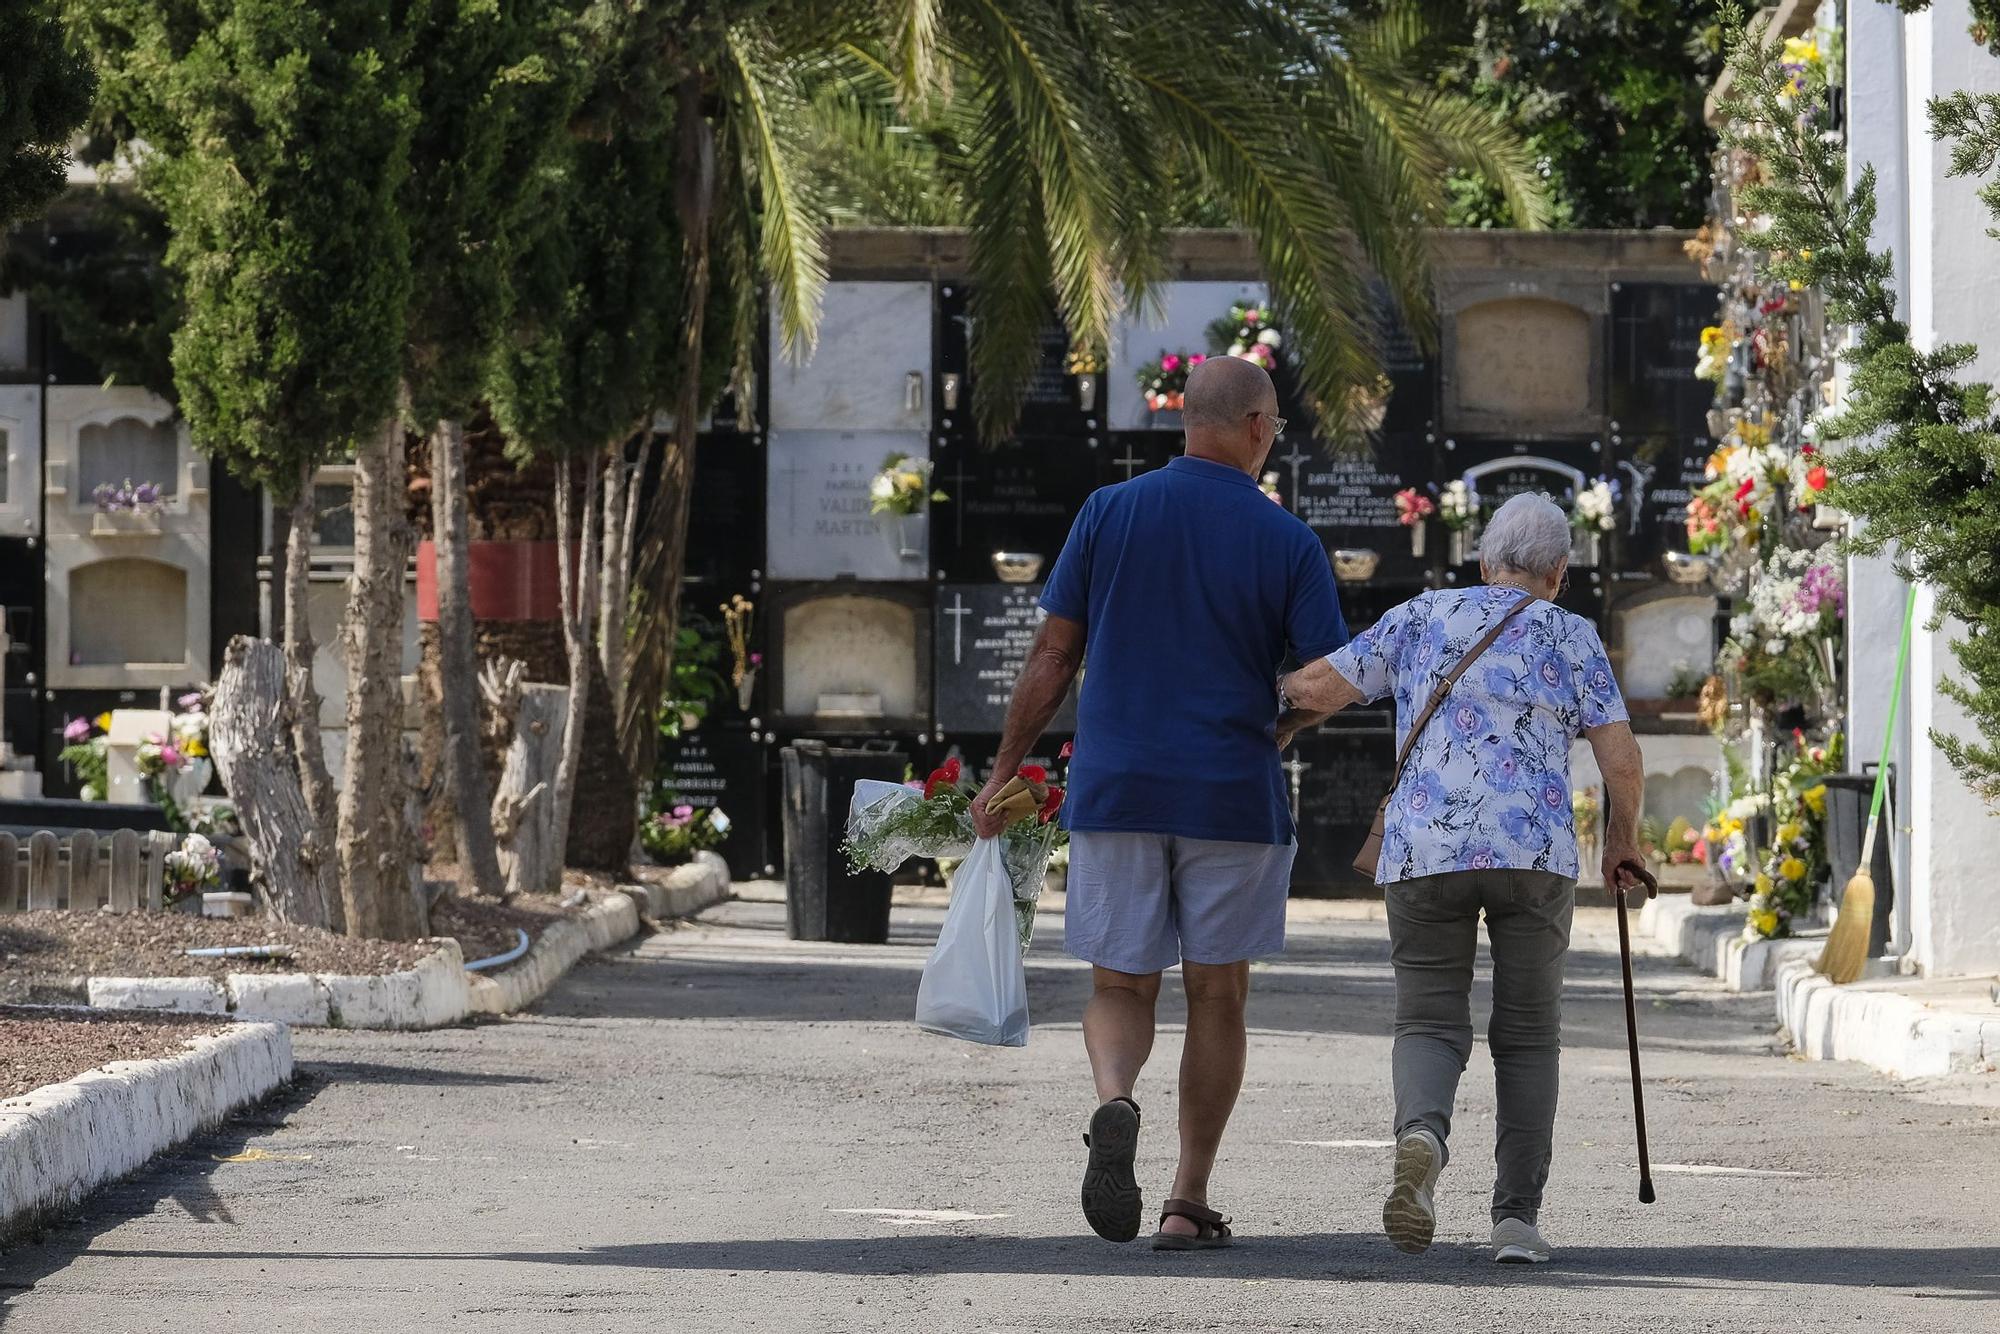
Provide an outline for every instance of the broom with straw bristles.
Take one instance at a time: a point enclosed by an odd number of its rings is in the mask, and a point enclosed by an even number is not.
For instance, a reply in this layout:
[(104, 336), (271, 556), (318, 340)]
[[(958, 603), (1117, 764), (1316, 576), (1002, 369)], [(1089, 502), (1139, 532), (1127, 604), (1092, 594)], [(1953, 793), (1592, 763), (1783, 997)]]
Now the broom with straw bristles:
[(1917, 591), (1913, 584), (1908, 593), (1881, 754), (1875, 780), (1859, 867), (1846, 884), (1837, 917), (1815, 970), (1839, 985), (1857, 980), (1865, 967), (1875, 908), (1876, 891), (1872, 875), (1872, 861), (1894, 743), (1897, 714), (1909, 654)]

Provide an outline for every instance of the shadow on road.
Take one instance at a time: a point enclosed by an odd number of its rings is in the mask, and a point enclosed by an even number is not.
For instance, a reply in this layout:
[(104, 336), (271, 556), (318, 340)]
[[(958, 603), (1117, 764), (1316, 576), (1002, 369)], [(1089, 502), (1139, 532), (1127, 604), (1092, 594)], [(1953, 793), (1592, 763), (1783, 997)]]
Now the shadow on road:
[[(581, 1250), (402, 1253), (205, 1250), (203, 1256), (218, 1260), (327, 1261), (362, 1264), (372, 1261), (491, 1262), (652, 1270), (819, 1274), (842, 1277), (1000, 1275), (1156, 1279), (1168, 1273), (1212, 1279), (1370, 1282), (1502, 1288), (1525, 1284), (1574, 1288), (1734, 1288), (1764, 1285), (1909, 1289), (1926, 1296), (1982, 1300), (2000, 1299), (2000, 1248), (1788, 1247), (1716, 1245), (1712, 1247), (1563, 1247), (1555, 1264), (1528, 1268), (1493, 1265), (1482, 1246), (1444, 1243), (1421, 1258), (1400, 1257), (1378, 1236), (1355, 1233), (1250, 1238), (1229, 1252), (1159, 1255), (1141, 1245), (1113, 1247), (1093, 1237), (900, 1236), (638, 1243)], [(183, 1251), (103, 1248), (92, 1253), (107, 1258), (174, 1259)]]

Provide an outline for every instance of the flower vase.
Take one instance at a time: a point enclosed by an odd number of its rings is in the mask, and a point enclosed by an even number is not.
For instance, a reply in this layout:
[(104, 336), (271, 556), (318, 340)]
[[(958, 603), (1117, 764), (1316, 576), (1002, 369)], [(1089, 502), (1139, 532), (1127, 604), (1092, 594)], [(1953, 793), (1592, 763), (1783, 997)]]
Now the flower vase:
[(923, 518), (921, 514), (890, 515), (882, 527), (883, 533), (900, 561), (920, 561), (925, 554), (922, 548)]
[(1411, 554), (1414, 559), (1422, 560), (1425, 556), (1427, 545), (1427, 524), (1420, 520), (1410, 526)]
[(1600, 532), (1589, 528), (1575, 528), (1573, 532), (1571, 555), (1571, 565), (1580, 568), (1596, 568), (1602, 564), (1602, 537)]
[(1476, 538), (1470, 527), (1451, 528), (1449, 544), (1449, 563), (1455, 566), (1467, 564), (1474, 559), (1476, 551)]
[(755, 680), (759, 669), (753, 666), (745, 669), (735, 683), (736, 694), (740, 709), (746, 713), (751, 712)]
[(1075, 374), (1072, 378), (1076, 398), (1080, 412), (1091, 413), (1097, 410), (1101, 378), (1094, 374)]

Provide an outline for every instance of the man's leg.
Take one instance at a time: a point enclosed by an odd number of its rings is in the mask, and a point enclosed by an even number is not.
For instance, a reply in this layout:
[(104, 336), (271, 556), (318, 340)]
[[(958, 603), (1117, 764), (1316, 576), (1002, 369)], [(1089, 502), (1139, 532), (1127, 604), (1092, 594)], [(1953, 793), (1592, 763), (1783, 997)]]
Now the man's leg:
[[(1249, 963), (1245, 961), (1228, 964), (1183, 963), (1183, 979), (1188, 1015), (1179, 1089), (1180, 1157), (1170, 1197), (1206, 1204), (1210, 1177), (1223, 1134), (1242, 1086), (1246, 1061), (1245, 1005), (1249, 986)], [(1197, 1226), (1186, 1218), (1172, 1217), (1162, 1221), (1162, 1232), (1194, 1235)]]
[(1083, 1015), (1083, 1031), (1099, 1102), (1132, 1097), (1140, 1073), (1151, 1052), (1155, 1036), (1155, 1007), (1161, 984), (1161, 973), (1131, 974), (1093, 966), (1093, 993)]

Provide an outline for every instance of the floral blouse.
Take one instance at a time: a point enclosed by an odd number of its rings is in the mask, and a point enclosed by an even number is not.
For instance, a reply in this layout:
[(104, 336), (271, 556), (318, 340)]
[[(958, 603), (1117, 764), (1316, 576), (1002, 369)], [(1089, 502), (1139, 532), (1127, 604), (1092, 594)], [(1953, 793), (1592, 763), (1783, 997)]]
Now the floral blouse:
[[(1579, 873), (1568, 766), (1570, 743), (1586, 730), (1629, 718), (1599, 636), (1590, 622), (1542, 601), (1522, 611), (1457, 682), (1418, 740), (1389, 806), (1377, 879), (1382, 885), (1452, 871), (1504, 868), (1545, 870), (1574, 879)], [(1328, 660), (1369, 702), (1395, 696), (1398, 747), (1435, 685), (1522, 595), (1501, 585), (1432, 591), (1404, 603)]]

